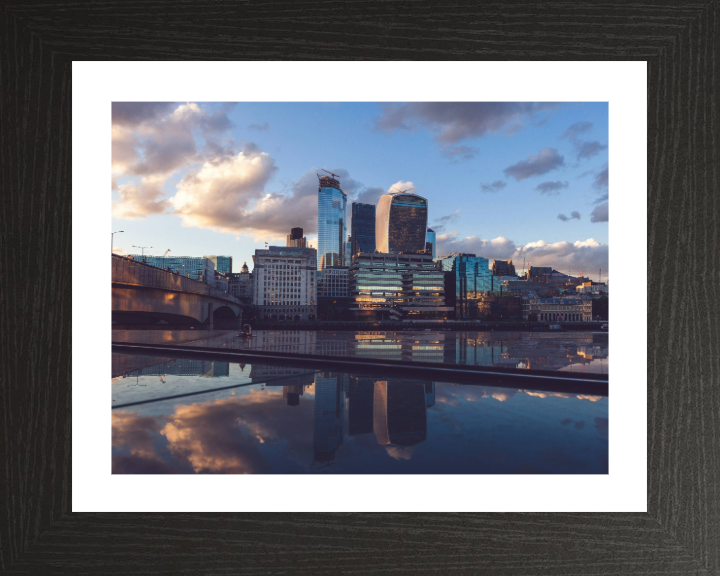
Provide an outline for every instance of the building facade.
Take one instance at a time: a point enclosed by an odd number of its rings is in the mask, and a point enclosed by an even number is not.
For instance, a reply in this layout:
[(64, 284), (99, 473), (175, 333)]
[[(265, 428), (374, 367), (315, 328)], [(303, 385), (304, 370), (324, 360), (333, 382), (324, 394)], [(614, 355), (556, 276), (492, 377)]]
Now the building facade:
[(326, 266), (335, 266), (344, 264), (345, 239), (347, 235), (346, 226), (346, 219), (347, 197), (340, 187), (339, 181), (329, 176), (318, 176), (319, 180), (318, 199), (318, 230), (317, 269), (321, 270)]
[(222, 256), (211, 255), (203, 257), (212, 261), (215, 267), (215, 270), (223, 274), (228, 274), (232, 273), (232, 257), (228, 256)]
[[(350, 254), (353, 255), (362, 252), (369, 253), (373, 253), (376, 247), (375, 240), (375, 232), (376, 210), (375, 205), (354, 202), (352, 205), (351, 234), (351, 249)], [(347, 265), (351, 265), (351, 259), (348, 259)]]
[(436, 234), (434, 230), (429, 227), (426, 232), (426, 243), (431, 244), (431, 255), (433, 259), (436, 257)]
[(437, 267), (445, 273), (446, 304), (453, 307), (456, 319), (473, 319), (481, 315), (482, 310), (479, 306), (484, 296), (491, 292), (500, 290), (500, 283), (490, 269), (488, 259), (469, 254), (454, 253), (434, 260)]
[(257, 249), (253, 257), (254, 265), (254, 288), (253, 303), (257, 308), (259, 317), (268, 320), (298, 321), (303, 320), (314, 320), (316, 316), (316, 284), (317, 254), (315, 250), (310, 248), (300, 248), (271, 246), (266, 250)]
[(418, 195), (410, 193), (384, 194), (380, 199), (377, 206), (375, 227), (376, 235), (376, 250), (381, 253), (402, 254), (424, 253), (426, 246), (426, 238), (428, 211), (428, 203), (426, 199)]
[(303, 236), (303, 228), (297, 227), (291, 229), (291, 233), (287, 235), (286, 242), (286, 247), (291, 247), (308, 248), (307, 238)]
[(353, 259), (349, 274), (349, 287), (350, 309), (358, 319), (370, 319), (437, 320), (446, 319), (453, 310), (445, 305), (444, 275), (434, 267), (431, 256), (422, 254), (403, 254), (359, 253)]
[(590, 282), (586, 282), (581, 285), (576, 287), (576, 292), (579, 294), (593, 294), (608, 295), (609, 291), (609, 287), (604, 284)]
[(215, 264), (209, 257), (170, 257), (131, 255), (128, 256), (135, 260), (144, 262), (149, 265), (173, 272), (186, 277), (208, 284), (212, 286), (216, 286), (215, 275)]
[(332, 266), (325, 268), (318, 273), (317, 288), (317, 295), (321, 298), (348, 298), (349, 294), (349, 266)]
[(244, 302), (249, 303), (253, 302), (253, 274), (249, 270), (246, 263), (244, 263), (239, 273), (231, 273), (229, 276), (228, 289), (228, 293), (239, 298)]
[(532, 295), (523, 298), (522, 304), (523, 310), (523, 319), (527, 320), (540, 322), (577, 321), (587, 322), (592, 320), (592, 299), (588, 298), (542, 298)]
[(517, 276), (515, 268), (511, 260), (503, 261), (505, 260), (493, 260), (492, 269), (492, 274), (499, 277), (502, 276)]

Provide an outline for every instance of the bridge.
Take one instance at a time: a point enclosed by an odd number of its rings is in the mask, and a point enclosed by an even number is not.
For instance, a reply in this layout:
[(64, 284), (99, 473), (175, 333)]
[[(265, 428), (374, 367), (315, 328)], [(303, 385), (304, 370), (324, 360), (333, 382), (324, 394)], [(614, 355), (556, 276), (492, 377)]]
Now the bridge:
[(199, 324), (208, 329), (212, 329), (217, 324), (234, 327), (241, 323), (243, 305), (239, 299), (205, 283), (165, 270), (113, 254), (112, 259), (112, 316), (114, 324)]

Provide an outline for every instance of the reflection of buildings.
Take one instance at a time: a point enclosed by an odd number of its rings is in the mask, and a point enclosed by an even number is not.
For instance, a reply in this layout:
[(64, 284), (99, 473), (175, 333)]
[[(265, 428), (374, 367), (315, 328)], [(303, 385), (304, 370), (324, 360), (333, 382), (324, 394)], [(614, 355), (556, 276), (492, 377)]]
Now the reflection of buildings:
[(311, 331), (299, 330), (256, 330), (252, 332), (250, 342), (240, 343), (243, 348), (248, 347), (259, 350), (269, 350), (303, 354), (316, 354), (316, 333)]
[(427, 437), (426, 398), (426, 390), (424, 384), (394, 379), (390, 379), (386, 381), (376, 381), (374, 385), (373, 408), (374, 431), (379, 445), (412, 446), (424, 441)]
[(300, 385), (295, 385), (291, 386), (283, 386), (283, 398), (287, 400), (287, 405), (291, 406), (295, 406), (299, 405), (299, 397), (303, 394), (304, 386)]
[(133, 375), (150, 376), (163, 376), (167, 375), (180, 376), (229, 377), (229, 364), (226, 362), (219, 362), (185, 359), (173, 359), (168, 362), (144, 368), (133, 372)]
[(374, 385), (372, 379), (368, 377), (356, 376), (350, 375), (349, 380), (348, 403), (348, 432), (350, 436), (371, 433), (373, 432), (373, 401)]
[(334, 458), (335, 452), (343, 441), (344, 397), (344, 382), (347, 377), (346, 374), (334, 372), (322, 372), (315, 375), (314, 432), (313, 446), (315, 462), (329, 462)]
[[(268, 387), (279, 386), (283, 386), (283, 397), (287, 398), (285, 388), (292, 389), (287, 392), (294, 393), (298, 392), (298, 396), (302, 394), (302, 390), (306, 386), (312, 385), (314, 380), (314, 372), (306, 368), (300, 368), (284, 366), (252, 364), (250, 372), (250, 379), (255, 383), (263, 383)], [(300, 388), (299, 393), (297, 388)]]

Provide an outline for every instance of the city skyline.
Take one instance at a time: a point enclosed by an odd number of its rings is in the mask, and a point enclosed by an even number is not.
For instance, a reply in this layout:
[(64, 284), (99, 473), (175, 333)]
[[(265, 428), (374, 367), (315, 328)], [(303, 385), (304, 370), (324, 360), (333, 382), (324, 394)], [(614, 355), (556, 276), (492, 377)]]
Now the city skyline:
[(133, 253), (132, 245), (153, 245), (158, 255), (170, 247), (172, 255), (222, 254), (232, 256), (238, 266), (266, 243), (281, 244), (293, 226), (304, 228), (310, 244), (317, 248), (317, 175), (324, 167), (339, 176), (340, 186), (347, 195), (346, 230), (351, 230), (351, 202), (374, 204), (393, 187), (412, 188), (428, 200), (428, 225), (437, 232), (437, 256), (453, 252), (473, 253), (489, 259), (512, 259), (519, 271), (524, 257), (527, 265), (548, 265), (565, 272), (607, 276), (607, 105), (603, 103), (417, 103), (395, 104), (355, 103), (240, 103), (125, 103), (113, 105), (113, 230), (125, 230), (113, 239), (117, 254)]

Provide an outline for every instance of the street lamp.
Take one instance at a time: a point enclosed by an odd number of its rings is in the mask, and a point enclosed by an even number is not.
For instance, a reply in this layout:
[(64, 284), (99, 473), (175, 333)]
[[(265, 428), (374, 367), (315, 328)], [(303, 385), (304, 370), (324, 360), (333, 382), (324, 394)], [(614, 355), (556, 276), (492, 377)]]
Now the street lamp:
[(114, 234), (117, 233), (122, 233), (125, 231), (117, 231), (111, 233), (111, 254), (113, 249)]
[(151, 246), (149, 247), (139, 246), (133, 245), (133, 247), (141, 248), (141, 256), (143, 260), (143, 262), (145, 262), (144, 255), (144, 249), (150, 249), (155, 248)]

